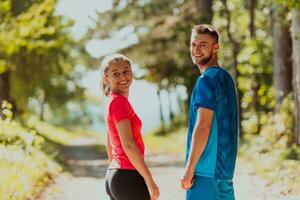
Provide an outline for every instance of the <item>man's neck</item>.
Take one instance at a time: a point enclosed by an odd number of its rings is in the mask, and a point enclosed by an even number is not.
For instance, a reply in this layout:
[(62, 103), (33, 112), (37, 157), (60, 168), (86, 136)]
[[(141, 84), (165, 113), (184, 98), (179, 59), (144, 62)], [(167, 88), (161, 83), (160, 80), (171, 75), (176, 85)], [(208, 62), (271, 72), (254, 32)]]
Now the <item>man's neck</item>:
[(214, 54), (211, 58), (206, 64), (202, 65), (198, 65), (198, 67), (200, 71), (200, 73), (204, 73), (209, 67), (215, 66), (219, 66), (218, 59), (218, 58), (217, 54)]
[(203, 65), (198, 65), (198, 67), (201, 73), (203, 73), (209, 68), (215, 66), (219, 66), (219, 64), (217, 60), (213, 61), (215, 62), (208, 62), (207, 64)]

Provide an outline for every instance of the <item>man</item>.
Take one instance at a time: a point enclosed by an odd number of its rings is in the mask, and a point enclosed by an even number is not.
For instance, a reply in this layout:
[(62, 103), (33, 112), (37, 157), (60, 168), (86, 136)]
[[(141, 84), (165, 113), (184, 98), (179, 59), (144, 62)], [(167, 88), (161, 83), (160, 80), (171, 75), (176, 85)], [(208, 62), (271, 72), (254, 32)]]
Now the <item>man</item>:
[(187, 162), (184, 175), (181, 181), (182, 188), (187, 190), (186, 197), (187, 200), (234, 200), (234, 193), (232, 180), (236, 161), (238, 136), (238, 117), (236, 96), (234, 83), (229, 73), (219, 66), (217, 54), (219, 47), (219, 34), (216, 28), (209, 25), (202, 24), (193, 27), (191, 36), (190, 51), (193, 63), (197, 65), (201, 73), (196, 82), (191, 96), (189, 116), (189, 124), (187, 140), (187, 155), (186, 153)]

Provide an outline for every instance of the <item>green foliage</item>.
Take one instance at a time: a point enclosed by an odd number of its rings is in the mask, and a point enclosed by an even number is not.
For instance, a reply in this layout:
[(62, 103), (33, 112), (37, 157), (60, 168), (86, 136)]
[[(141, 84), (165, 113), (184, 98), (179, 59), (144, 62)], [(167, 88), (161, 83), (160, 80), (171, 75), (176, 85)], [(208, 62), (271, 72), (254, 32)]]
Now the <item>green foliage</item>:
[[(292, 96), (288, 95), (283, 101), (278, 113), (269, 112), (261, 116), (260, 123), (263, 124), (260, 133), (260, 135), (268, 141), (269, 141), (269, 149), (267, 150), (272, 150), (275, 144), (281, 143), (285, 145), (281, 148), (285, 148), (293, 143), (293, 112), (294, 106)], [(253, 135), (253, 133), (258, 133), (255, 131), (256, 121), (254, 115), (247, 120), (244, 121), (244, 126), (246, 134)]]
[(0, 73), (8, 72), (9, 78), (9, 82), (10, 86), (5, 86), (0, 89), (6, 91), (10, 96), (9, 100), (14, 103), (14, 107), (17, 115), (28, 112), (39, 115), (41, 120), (59, 119), (53, 116), (60, 116), (60, 121), (67, 121), (70, 111), (63, 105), (67, 102), (71, 101), (79, 105), (84, 102), (84, 90), (78, 81), (83, 73), (75, 70), (75, 65), (82, 64), (89, 61), (89, 57), (82, 42), (76, 41), (71, 37), (70, 32), (73, 22), (60, 16), (55, 15), (55, 7), (58, 0), (43, 0), (15, 1), (5, 0), (0, 2), (0, 14), (1, 18), (0, 25)]
[(239, 158), (244, 162), (253, 165), (254, 171), (258, 172), (263, 176), (275, 182), (282, 182), (289, 187), (296, 191), (300, 183), (300, 178), (296, 174), (300, 174), (300, 148), (293, 144), (293, 112), (294, 106), (291, 95), (288, 95), (284, 100), (280, 108), (280, 112), (275, 114), (269, 113), (263, 117), (265, 121), (263, 123), (260, 134), (259, 135), (251, 133), (251, 127), (255, 126), (254, 123), (244, 123), (249, 125), (246, 126), (247, 133), (241, 143), (239, 154)]
[[(197, 67), (192, 64), (189, 51), (189, 44), (191, 28), (194, 24), (207, 22), (201, 18), (201, 13), (197, 12), (195, 1), (158, 1), (154, 0), (147, 1), (142, 4), (138, 1), (123, 2), (115, 0), (113, 9), (103, 13), (99, 13), (98, 25), (90, 31), (90, 38), (111, 38), (122, 29), (130, 28), (131, 32), (128, 35), (133, 35), (137, 38), (136, 42), (121, 50), (139, 64), (145, 74), (140, 77), (157, 84), (158, 90), (179, 85), (184, 85), (187, 89), (188, 94), (190, 94), (196, 77), (199, 73)], [(255, 115), (257, 127), (256, 128), (258, 133), (261, 125), (260, 122), (265, 114), (269, 112), (274, 108), (275, 104), (274, 92), (272, 88), (273, 83), (272, 72), (272, 39), (269, 28), (269, 21), (266, 16), (272, 11), (270, 6), (275, 2), (258, 2), (254, 12), (254, 33), (250, 33), (249, 22), (250, 24), (249, 2), (237, 0), (228, 0), (227, 5), (230, 12), (231, 21), (227, 21), (225, 7), (221, 1), (214, 1), (213, 6), (214, 16), (212, 24), (218, 28), (221, 35), (220, 64), (230, 71), (234, 76), (232, 44), (228, 35), (227, 25), (230, 23), (230, 32), (238, 47), (239, 52), (237, 56), (239, 77), (237, 77), (237, 85), (242, 94), (241, 102), (243, 119), (250, 120)]]
[(62, 128), (56, 127), (48, 123), (40, 121), (37, 117), (33, 116), (32, 116), (27, 119), (26, 126), (36, 131), (40, 135), (55, 143), (60, 144), (67, 145), (71, 143), (72, 143), (73, 140), (78, 139), (81, 135), (70, 132)]
[(272, 2), (279, 5), (284, 7), (288, 7), (294, 9), (300, 9), (300, 2), (297, 0), (291, 0), (287, 1), (283, 0), (272, 0)]
[(283, 159), (296, 160), (300, 160), (300, 148), (295, 144), (291, 144), (293, 145), (288, 147), (284, 150), (283, 151), (281, 155), (282, 160)]
[(41, 147), (44, 143), (44, 138), (40, 136), (36, 132), (23, 127), (17, 122), (11, 119), (12, 114), (9, 111), (11, 106), (5, 101), (2, 106), (3, 108), (4, 119), (0, 119), (0, 177), (1, 175), (0, 184), (0, 199), (15, 200), (31, 199), (36, 198), (53, 176), (61, 171), (61, 167), (42, 151)]
[(201, 18), (201, 13), (198, 12), (192, 1), (174, 1), (166, 0), (162, 1), (158, 0), (153, 0), (142, 3), (139, 1), (132, 1), (124, 3), (123, 1), (114, 1), (114, 9), (103, 13), (99, 13), (97, 26), (90, 32), (90, 37), (103, 38), (112, 38), (119, 30), (126, 29), (133, 30), (129, 33), (135, 35), (138, 41), (133, 44), (128, 44), (129, 46), (121, 50), (136, 62), (142, 68), (144, 73), (138, 78), (143, 78), (157, 85), (158, 90), (165, 89), (179, 85), (184, 85), (191, 91), (195, 78), (199, 73), (196, 66), (191, 61), (189, 50), (189, 44), (191, 28), (193, 24), (197, 24)]
[(36, 132), (31, 130), (25, 131), (26, 130), (17, 123), (17, 122), (12, 120), (12, 112), (10, 111), (11, 107), (9, 103), (4, 101), (2, 104), (2, 112), (4, 116), (5, 119), (0, 121), (0, 125), (2, 129), (0, 131), (0, 143), (5, 146), (8, 145), (12, 145), (24, 150), (30, 152), (33, 148), (40, 149), (41, 145), (44, 141), (44, 139), (36, 134)]
[[(254, 12), (253, 24), (255, 29), (251, 30), (249, 26), (251, 21), (250, 12), (250, 6), (248, 2), (237, 0), (231, 0), (226, 2), (229, 10), (230, 10), (231, 21), (229, 23), (224, 16), (224, 5), (219, 1), (214, 2), (214, 19), (213, 23), (219, 28), (221, 35), (220, 63), (233, 73), (233, 59), (232, 44), (228, 35), (227, 25), (230, 23), (230, 31), (232, 39), (235, 41), (238, 47), (237, 62), (237, 68), (238, 76), (236, 81), (238, 89), (241, 93), (240, 105), (241, 103), (242, 131), (245, 132), (249, 131), (258, 134), (268, 113), (274, 109), (275, 105), (275, 96), (273, 87), (272, 44), (272, 38), (270, 32), (268, 15), (271, 11), (270, 2), (262, 1), (257, 2)], [(249, 126), (249, 123), (252, 124), (251, 129), (245, 130)]]

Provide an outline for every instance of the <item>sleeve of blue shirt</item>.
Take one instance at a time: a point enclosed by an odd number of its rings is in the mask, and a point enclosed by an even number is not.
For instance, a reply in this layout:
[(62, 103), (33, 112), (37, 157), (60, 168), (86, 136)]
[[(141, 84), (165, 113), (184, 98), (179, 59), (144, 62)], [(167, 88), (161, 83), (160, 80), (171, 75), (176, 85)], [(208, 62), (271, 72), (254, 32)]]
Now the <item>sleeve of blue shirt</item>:
[(197, 108), (201, 107), (204, 108), (212, 110), (215, 110), (216, 108), (216, 87), (215, 85), (209, 77), (203, 76), (201, 78), (200, 76), (196, 84), (196, 89), (194, 101), (194, 106)]

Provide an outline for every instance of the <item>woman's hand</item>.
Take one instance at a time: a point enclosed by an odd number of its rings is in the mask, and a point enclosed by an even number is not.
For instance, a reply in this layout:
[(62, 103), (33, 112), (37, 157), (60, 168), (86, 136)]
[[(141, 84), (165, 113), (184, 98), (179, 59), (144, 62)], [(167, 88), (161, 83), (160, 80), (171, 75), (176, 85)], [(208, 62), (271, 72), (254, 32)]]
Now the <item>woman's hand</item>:
[(155, 200), (158, 199), (158, 198), (160, 194), (159, 189), (156, 184), (152, 178), (148, 179), (150, 180), (145, 180), (147, 186), (150, 194), (150, 198), (151, 200)]

